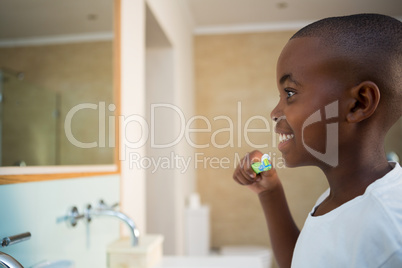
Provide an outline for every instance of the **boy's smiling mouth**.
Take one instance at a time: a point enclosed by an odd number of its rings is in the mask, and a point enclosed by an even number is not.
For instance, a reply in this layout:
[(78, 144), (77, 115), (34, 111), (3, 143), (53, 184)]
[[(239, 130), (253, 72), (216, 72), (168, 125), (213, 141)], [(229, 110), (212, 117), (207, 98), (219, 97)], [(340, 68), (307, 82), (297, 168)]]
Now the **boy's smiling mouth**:
[(294, 134), (289, 134), (278, 132), (279, 138), (278, 150), (280, 150), (283, 154), (284, 147), (294, 139)]
[(285, 146), (294, 139), (294, 134), (289, 134), (278, 132), (277, 132), (279, 136), (279, 140), (278, 149), (279, 150), (283, 153), (284, 146)]
[(294, 134), (290, 134), (278, 133), (279, 135), (279, 143), (282, 143), (287, 141), (293, 138), (294, 138)]
[(280, 127), (278, 127), (279, 122), (282, 120), (286, 119), (286, 116), (282, 116), (273, 120), (278, 124), (275, 127), (275, 131), (279, 136), (279, 143), (283, 143), (293, 138), (294, 138), (294, 134), (290, 133), (284, 133), (287, 131), (280, 130)]

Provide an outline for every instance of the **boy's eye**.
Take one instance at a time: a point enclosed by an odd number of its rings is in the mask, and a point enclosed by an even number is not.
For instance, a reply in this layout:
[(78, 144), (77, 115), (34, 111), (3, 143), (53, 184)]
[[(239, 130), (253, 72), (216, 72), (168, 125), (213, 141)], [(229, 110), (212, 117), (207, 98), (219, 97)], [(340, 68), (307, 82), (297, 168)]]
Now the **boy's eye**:
[(285, 89), (284, 90), (286, 94), (287, 98), (289, 98), (296, 94), (295, 91), (294, 91), (290, 89), (287, 88)]

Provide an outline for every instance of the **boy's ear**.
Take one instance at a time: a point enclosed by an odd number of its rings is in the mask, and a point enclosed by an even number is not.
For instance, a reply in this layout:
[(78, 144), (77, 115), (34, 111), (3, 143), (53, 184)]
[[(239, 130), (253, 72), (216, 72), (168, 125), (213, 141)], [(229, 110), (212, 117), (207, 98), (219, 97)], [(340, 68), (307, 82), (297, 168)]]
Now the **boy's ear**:
[(351, 101), (349, 106), (349, 110), (347, 116), (347, 121), (351, 123), (355, 123), (360, 122), (370, 117), (374, 113), (378, 106), (380, 99), (380, 91), (377, 85), (370, 81), (365, 81), (351, 89)]

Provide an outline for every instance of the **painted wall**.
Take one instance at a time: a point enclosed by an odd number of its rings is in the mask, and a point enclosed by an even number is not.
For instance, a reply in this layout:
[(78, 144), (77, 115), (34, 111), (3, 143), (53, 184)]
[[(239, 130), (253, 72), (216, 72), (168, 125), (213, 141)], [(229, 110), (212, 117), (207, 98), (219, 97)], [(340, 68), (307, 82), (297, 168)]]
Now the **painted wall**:
[(7, 185), (0, 186), (0, 213), (1, 217), (0, 226), (0, 234), (1, 238), (30, 231), (33, 237), (29, 240), (0, 250), (7, 253), (17, 259), (25, 267), (29, 267), (47, 259), (51, 261), (65, 259), (74, 261), (77, 268), (92, 267), (106, 267), (106, 246), (119, 238), (119, 220), (111, 218), (96, 218), (90, 223), (89, 228), (82, 222), (78, 222), (76, 227), (70, 228), (63, 222), (57, 223), (58, 218), (64, 216), (70, 206), (76, 206), (81, 213), (88, 203), (94, 205), (101, 199), (108, 203), (112, 204), (119, 201), (119, 175), (94, 177)]
[(207, 121), (211, 123), (211, 131), (197, 134), (196, 139), (198, 145), (207, 145), (209, 147), (197, 149), (199, 164), (197, 169), (198, 187), (203, 202), (211, 206), (211, 242), (213, 247), (220, 247), (226, 245), (269, 245), (269, 238), (263, 214), (256, 195), (233, 181), (232, 174), (238, 162), (246, 153), (258, 148), (263, 152), (270, 153), (283, 183), (292, 213), (298, 226), (302, 226), (307, 215), (318, 197), (327, 188), (327, 183), (321, 171), (315, 168), (308, 167), (293, 169), (285, 168), (281, 159), (281, 153), (277, 150), (278, 138), (274, 133), (270, 112), (277, 103), (279, 94), (276, 85), (276, 61), (283, 47), (293, 32), (272, 32), (266, 33), (232, 34), (222, 35), (201, 35), (195, 37), (196, 110), (199, 115), (205, 116), (207, 120), (197, 120), (198, 128), (207, 128)]
[[(187, 116), (192, 116), (194, 103), (193, 97), (192, 24), (187, 12), (179, 1), (160, 1), (122, 0), (122, 33), (122, 92), (121, 113), (126, 117), (133, 115), (143, 118), (150, 127), (151, 122), (147, 120), (151, 104), (159, 102), (169, 103), (179, 108)], [(135, 219), (139, 219), (140, 230), (150, 233), (160, 233), (165, 235), (164, 252), (168, 254), (182, 254), (184, 250), (183, 223), (183, 214), (186, 196), (194, 189), (195, 181), (195, 170), (189, 170), (185, 173), (181, 173), (179, 169), (174, 168), (166, 172), (159, 170), (159, 174), (164, 177), (162, 183), (148, 183), (148, 179), (155, 181), (157, 175), (148, 168), (138, 168), (130, 163), (130, 156), (136, 156), (155, 160), (165, 152), (148, 150), (146, 144), (134, 148), (133, 143), (143, 138), (148, 139), (151, 133), (144, 133), (137, 123), (128, 124), (121, 132), (121, 137), (124, 149), (120, 157), (126, 159), (122, 162), (122, 201), (124, 210)], [(165, 78), (168, 73), (152, 75), (146, 72), (146, 67), (159, 56), (149, 51), (147, 60), (147, 44), (146, 39), (147, 34), (146, 16), (147, 8), (153, 15), (161, 30), (169, 42), (170, 51), (167, 55), (169, 72), (170, 77)], [(181, 157), (193, 155), (193, 149), (184, 140), (168, 149)], [(165, 123), (169, 128), (174, 129), (174, 118), (170, 117)], [(150, 82), (153, 78), (156, 82), (149, 91)], [(149, 95), (152, 90), (158, 98), (153, 98)], [(162, 131), (159, 135), (164, 135), (163, 128), (157, 131)], [(162, 81), (169, 81), (165, 86)], [(157, 187), (167, 190), (159, 191)]]
[[(154, 123), (150, 126), (155, 129), (156, 144), (166, 144), (176, 140), (182, 132), (185, 119), (193, 113), (193, 91), (192, 78), (193, 74), (192, 57), (192, 29), (183, 11), (176, 1), (173, 6), (164, 2), (148, 1), (149, 11), (154, 17), (170, 44), (164, 46), (147, 44), (146, 76), (147, 100), (148, 110), (155, 104), (162, 104), (166, 108), (158, 108), (151, 119)], [(183, 254), (184, 244), (184, 236), (183, 215), (185, 204), (185, 200), (194, 187), (194, 169), (190, 168), (186, 169), (174, 159), (186, 160), (190, 158), (193, 153), (193, 149), (187, 143), (184, 137), (166, 148), (157, 148), (151, 144), (147, 152), (156, 160), (166, 159), (166, 163), (170, 163), (169, 167), (160, 167), (147, 173), (147, 230), (152, 233), (162, 233), (165, 237), (164, 248), (165, 254)], [(184, 119), (179, 117), (183, 115)]]

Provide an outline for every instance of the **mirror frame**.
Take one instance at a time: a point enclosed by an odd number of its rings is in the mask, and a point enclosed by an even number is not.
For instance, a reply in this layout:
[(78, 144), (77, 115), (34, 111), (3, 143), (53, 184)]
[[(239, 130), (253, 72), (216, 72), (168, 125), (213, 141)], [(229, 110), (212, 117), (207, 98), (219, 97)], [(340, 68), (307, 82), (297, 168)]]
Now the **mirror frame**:
[[(119, 120), (116, 120), (115, 125), (115, 130), (116, 144), (114, 152), (114, 163), (110, 165), (100, 165), (64, 166), (48, 166), (22, 167), (0, 167), (0, 185), (19, 183), (30, 182), (64, 179), (83, 177), (107, 175), (120, 174), (121, 171), (121, 167), (119, 159), (120, 148), (119, 125)], [(114, 21), (113, 58), (113, 91), (114, 103), (116, 106), (115, 115), (120, 115), (120, 89), (121, 83), (120, 79), (121, 75), (121, 55), (120, 51), (121, 37), (120, 27), (121, 9), (121, 0), (114, 0), (113, 21)], [(2, 173), (6, 173), (8, 175), (3, 175)], [(27, 169), (25, 173), (23, 169)], [(46, 173), (42, 171), (46, 169)]]

